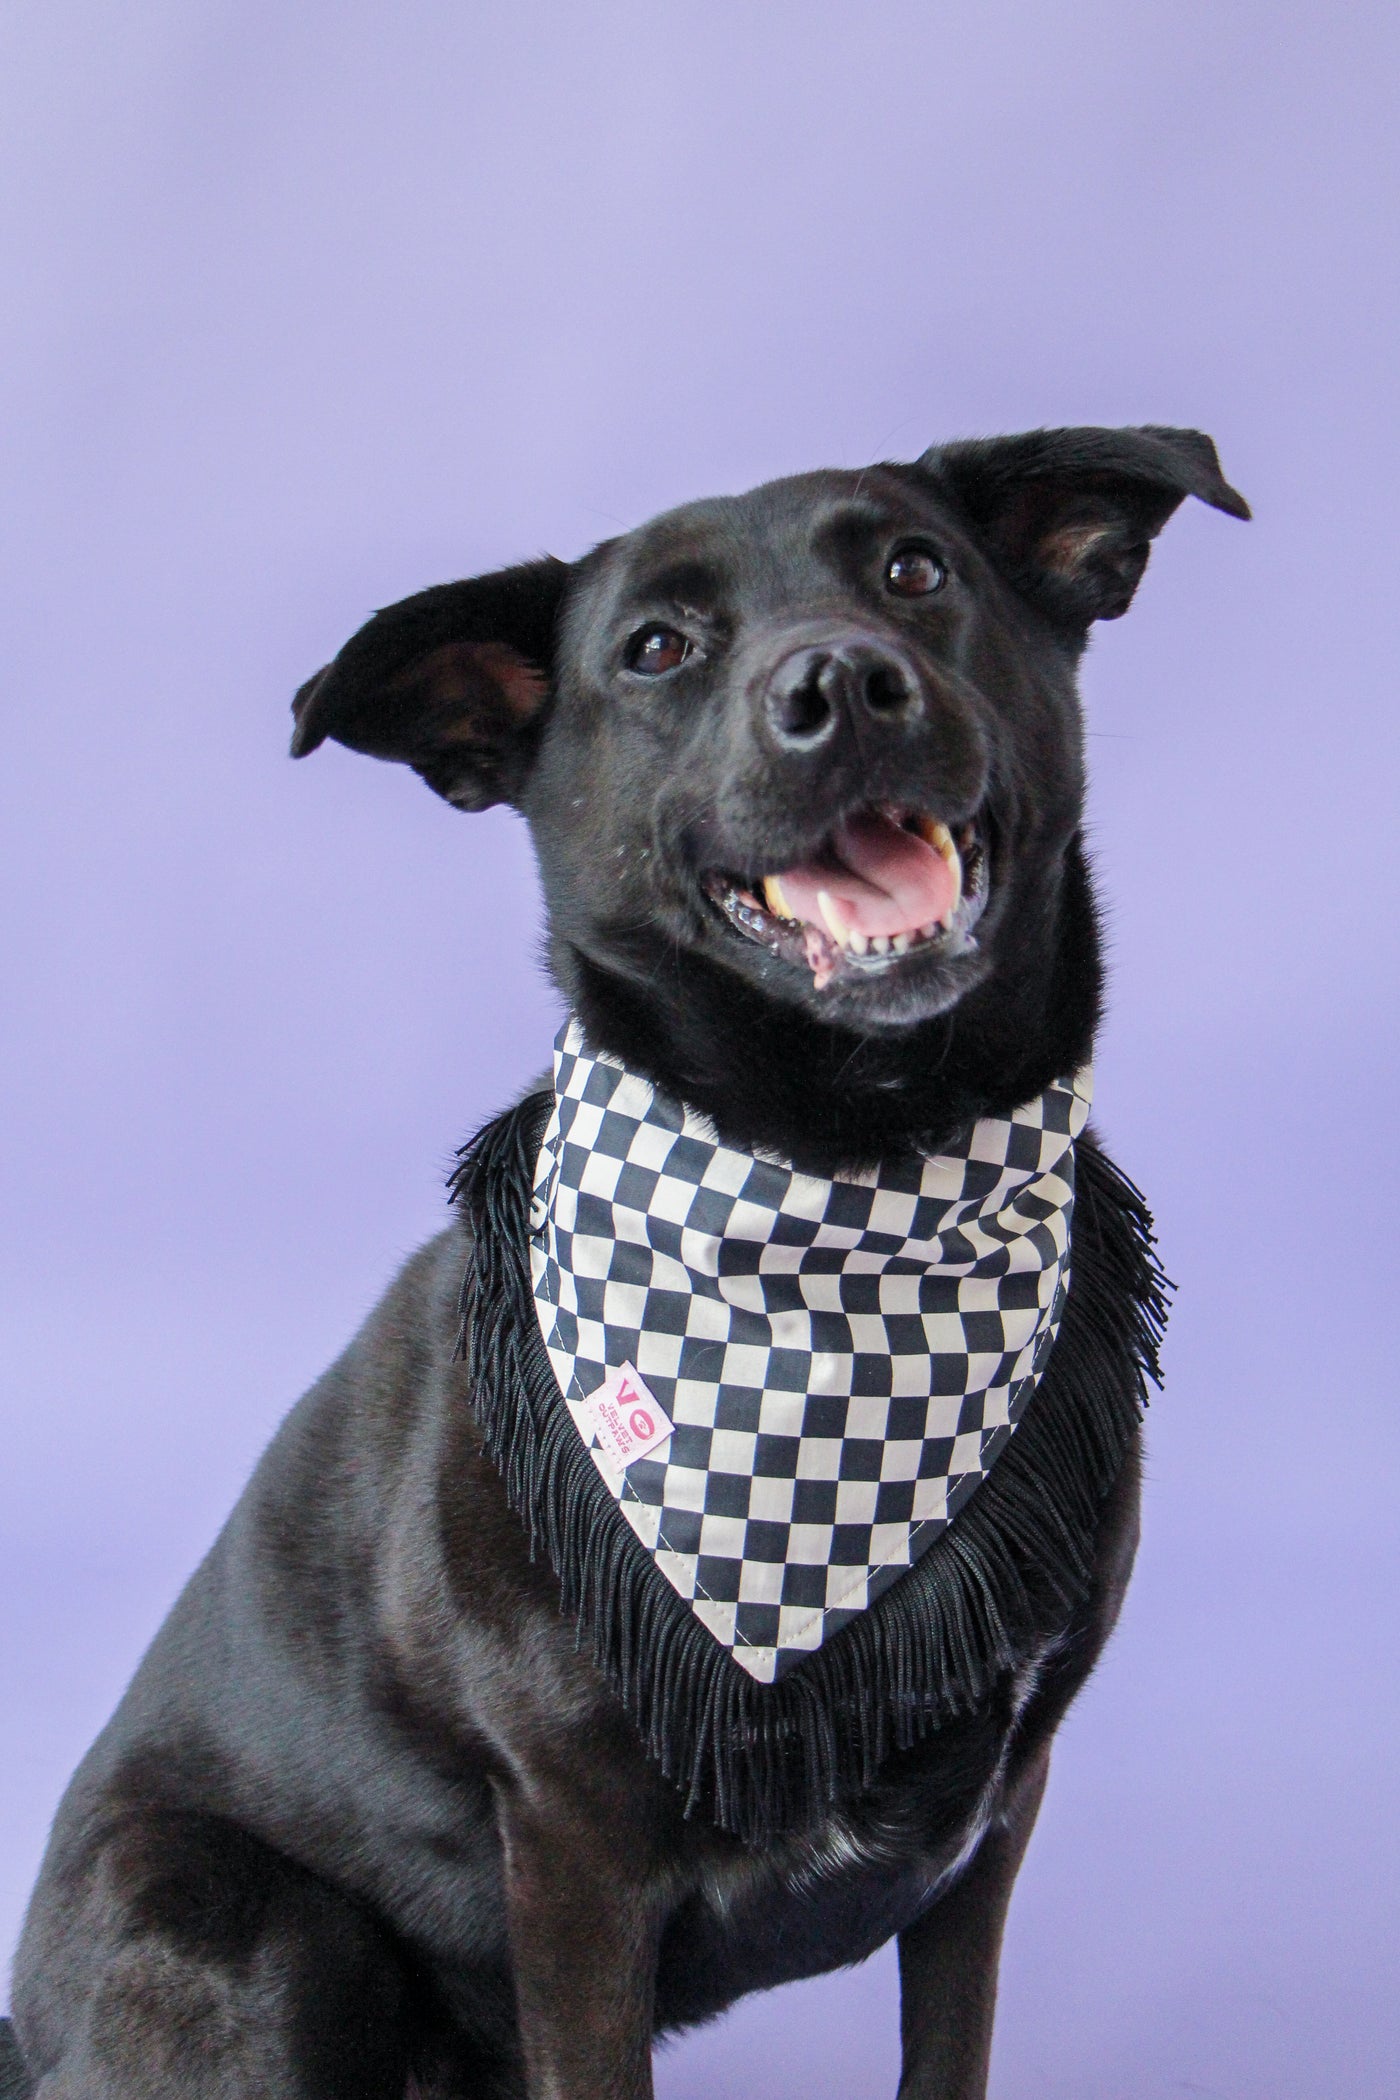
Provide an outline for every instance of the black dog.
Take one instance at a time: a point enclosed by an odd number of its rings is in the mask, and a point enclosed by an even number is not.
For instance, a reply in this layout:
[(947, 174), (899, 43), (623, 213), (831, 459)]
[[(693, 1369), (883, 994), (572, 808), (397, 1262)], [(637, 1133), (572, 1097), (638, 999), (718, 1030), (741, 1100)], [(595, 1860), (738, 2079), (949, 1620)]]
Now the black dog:
[[(637, 1683), (581, 1646), (547, 1558), (536, 1558), (483, 1430), (478, 1382), (503, 1377), (516, 1313), (507, 1305), (509, 1145), (471, 1155), (455, 1224), (414, 1258), (350, 1348), (293, 1411), (62, 1804), (17, 1961), (15, 2030), (42, 2100), (161, 2100), (161, 2096), (633, 2100), (650, 2093), (653, 2035), (715, 2014), (745, 1992), (855, 1961), (899, 1934), (905, 2100), (965, 2100), (984, 2091), (1002, 1919), (1043, 1788), (1052, 1734), (1115, 1622), (1137, 1540), (1137, 1414), (1151, 1357), (1153, 1285), (1141, 1210), (1087, 1137), (1080, 1145), (1070, 1301), (1024, 1426), (945, 1537), (895, 1587), (904, 1644), (896, 1666), (874, 1607), (834, 1638), (806, 1700), (832, 1758), (762, 1816), (665, 1776)], [(1008, 1113), (1087, 1059), (1101, 1001), (1095, 910), (1081, 836), (1083, 768), (1075, 669), (1091, 623), (1126, 611), (1157, 533), (1186, 494), (1246, 518), (1200, 433), (1153, 429), (1058, 431), (941, 448), (912, 465), (812, 474), (671, 513), (571, 564), (546, 560), (430, 591), (377, 615), (296, 698), (295, 755), (328, 738), (411, 766), (460, 809), (512, 802), (530, 823), (546, 892), (553, 974), (589, 1040), (711, 1118), (726, 1142), (827, 1174), (949, 1144), (979, 1117)], [(756, 1690), (730, 1761), (785, 1754)], [(848, 909), (820, 890), (831, 868), (875, 871)], [(902, 910), (927, 924), (876, 921), (913, 860), (922, 870)], [(462, 1276), (469, 1274), (467, 1362), (458, 1346)], [(480, 1244), (493, 1232), (506, 1268), (483, 1270)]]

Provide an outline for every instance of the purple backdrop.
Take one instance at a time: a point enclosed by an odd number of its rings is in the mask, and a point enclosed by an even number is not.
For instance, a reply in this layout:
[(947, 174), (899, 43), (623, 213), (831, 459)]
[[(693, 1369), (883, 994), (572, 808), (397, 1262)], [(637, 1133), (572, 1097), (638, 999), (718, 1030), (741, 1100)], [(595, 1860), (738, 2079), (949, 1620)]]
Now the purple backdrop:
[[(512, 6), (14, 0), (0, 24), (4, 455), (4, 1149), (0, 1942), (10, 1948), (58, 1791), (284, 1409), (343, 1341), (404, 1253), (439, 1222), (451, 1147), (543, 1060), (555, 1010), (536, 963), (537, 902), (527, 840), (511, 816), (457, 817), (404, 774), (328, 749), (303, 769), (284, 761), (289, 693), (373, 607), (422, 584), (546, 548), (567, 555), (664, 504), (808, 466), (915, 452), (933, 438), (1061, 421), (1179, 421), (1211, 429), (1258, 519), (1246, 529), (1192, 506), (1168, 529), (1131, 618), (1100, 633), (1086, 670), (1099, 864), (1112, 907), (1113, 1013), (1098, 1064), (1100, 1126), (1153, 1199), (1180, 1297), (1152, 1439), (1145, 1547), (1120, 1636), (1068, 1726), (1010, 1926), (993, 2092), (1051, 2100), (1378, 2096), (1395, 2090), (1396, 1622), (1392, 1040), (1396, 1021), (1394, 592), (1396, 15), (1390, 7), (1097, 0), (880, 10), (843, 4)], [(887, 1953), (856, 1973), (760, 1999), (661, 2057), (664, 2100), (872, 2100), (895, 2083), (894, 1964)]]

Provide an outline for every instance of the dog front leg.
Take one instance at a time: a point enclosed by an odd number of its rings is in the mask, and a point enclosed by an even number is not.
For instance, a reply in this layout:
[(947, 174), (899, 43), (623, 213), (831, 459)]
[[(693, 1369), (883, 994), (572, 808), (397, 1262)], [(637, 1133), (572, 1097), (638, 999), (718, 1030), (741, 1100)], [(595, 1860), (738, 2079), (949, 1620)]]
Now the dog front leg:
[(638, 1856), (635, 1835), (599, 1826), (572, 1801), (540, 1800), (513, 1790), (499, 1796), (510, 1945), (529, 2100), (652, 2100), (651, 2037), (661, 1911), (656, 1882)]
[(989, 2068), (1000, 1949), (1011, 1892), (1038, 1812), (1049, 1768), (1049, 1742), (1022, 1771), (999, 1822), (986, 1834), (971, 1864), (952, 1889), (899, 1936), (902, 2062), (898, 2100), (984, 2100)]

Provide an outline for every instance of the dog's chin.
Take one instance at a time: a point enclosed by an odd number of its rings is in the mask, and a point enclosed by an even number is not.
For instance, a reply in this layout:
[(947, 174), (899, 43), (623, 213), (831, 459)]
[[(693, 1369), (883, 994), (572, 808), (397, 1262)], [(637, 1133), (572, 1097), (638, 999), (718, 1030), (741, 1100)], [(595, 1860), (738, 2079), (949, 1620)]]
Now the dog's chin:
[(809, 1015), (832, 1026), (858, 1033), (890, 1034), (908, 1030), (950, 1011), (987, 977), (992, 966), (990, 956), (978, 947), (957, 958), (905, 960), (872, 977), (869, 982), (836, 979), (820, 993), (813, 992), (809, 982), (800, 988), (802, 1004)]

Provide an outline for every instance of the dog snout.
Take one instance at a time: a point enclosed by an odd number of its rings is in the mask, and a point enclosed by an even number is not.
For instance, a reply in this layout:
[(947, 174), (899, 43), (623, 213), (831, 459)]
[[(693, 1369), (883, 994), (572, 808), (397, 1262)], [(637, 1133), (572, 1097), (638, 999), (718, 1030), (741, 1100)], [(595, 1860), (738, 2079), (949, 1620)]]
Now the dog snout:
[(766, 683), (761, 705), (770, 740), (783, 753), (811, 753), (834, 741), (844, 727), (854, 730), (858, 737), (870, 730), (905, 726), (924, 711), (918, 679), (893, 651), (874, 643), (852, 640), (837, 644), (807, 645), (794, 650), (782, 659)]

